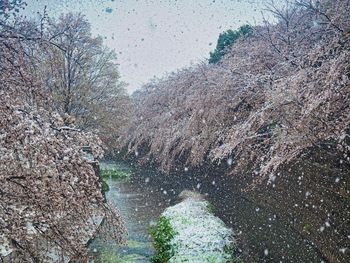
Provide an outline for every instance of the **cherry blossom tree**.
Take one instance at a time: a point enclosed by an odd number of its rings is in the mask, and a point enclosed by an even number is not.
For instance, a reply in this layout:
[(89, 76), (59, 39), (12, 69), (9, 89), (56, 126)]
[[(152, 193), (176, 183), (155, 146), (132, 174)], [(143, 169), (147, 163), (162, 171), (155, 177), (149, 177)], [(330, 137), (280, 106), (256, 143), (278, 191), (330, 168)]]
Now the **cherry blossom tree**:
[(80, 14), (69, 13), (60, 16), (57, 20), (51, 19), (47, 19), (47, 26), (45, 32), (46, 38), (55, 43), (55, 45), (48, 43), (45, 49), (39, 51), (42, 58), (39, 65), (39, 70), (47, 88), (52, 95), (54, 108), (59, 112), (68, 114), (75, 117), (77, 126), (86, 131), (92, 131), (98, 134), (110, 151), (114, 148), (115, 142), (120, 134), (121, 128), (128, 120), (131, 109), (131, 102), (126, 92), (126, 84), (120, 80), (120, 76), (115, 52), (104, 46), (102, 37), (92, 37), (90, 24), (84, 16)]
[(51, 40), (44, 38), (39, 26), (31, 22), (12, 15), (18, 7), (17, 2), (1, 2), (0, 37), (0, 128), (1, 132), (0, 143), (0, 259), (15, 262), (65, 262), (70, 259), (79, 262), (86, 262), (87, 254), (86, 243), (94, 234), (103, 217), (113, 231), (106, 233), (112, 235), (117, 243), (121, 241), (125, 231), (120, 217), (116, 209), (107, 204), (101, 190), (101, 184), (91, 164), (83, 155), (82, 146), (89, 146), (96, 158), (102, 157), (101, 141), (93, 134), (83, 132), (75, 127), (69, 115), (62, 115), (46, 106), (53, 102), (42, 80), (37, 77), (38, 61), (36, 55), (44, 45), (50, 44)]
[[(217, 176), (221, 183), (232, 182), (232, 193), (242, 190), (242, 195), (276, 212), (282, 222), (296, 230), (304, 239), (315, 245), (325, 259), (330, 262), (347, 262), (349, 257), (346, 238), (349, 210), (349, 189), (350, 139), (350, 0), (338, 1), (285, 1), (285, 5), (268, 5), (267, 9), (274, 14), (277, 22), (273, 23), (266, 21), (261, 25), (254, 27), (249, 37), (240, 39), (229, 49), (217, 64), (202, 63), (178, 71), (162, 79), (155, 80), (145, 86), (135, 97), (135, 113), (124, 136), (130, 156), (138, 159), (142, 163), (151, 162), (158, 165), (163, 172), (178, 172), (182, 176), (193, 176), (200, 172), (205, 173), (194, 180), (202, 179), (204, 175)], [(228, 187), (217, 187), (221, 195), (226, 195)], [(231, 210), (236, 200), (232, 199), (232, 203), (221, 204)], [(313, 226), (312, 231), (305, 231), (305, 226)], [(233, 178), (224, 179), (227, 175)]]
[(252, 33), (248, 38), (239, 40), (217, 65), (198, 64), (146, 85), (137, 97), (135, 116), (125, 136), (130, 154), (139, 153), (142, 161), (152, 160), (158, 162), (165, 172), (185, 165), (200, 166), (207, 162), (218, 163), (229, 160), (230, 165), (229, 172), (236, 175), (242, 174), (242, 170), (253, 170), (250, 180), (254, 185), (266, 179), (281, 166), (295, 159), (307, 149), (323, 147), (324, 142), (332, 142), (344, 155), (344, 159), (349, 163), (349, 88), (349, 32), (350, 28), (349, 13), (349, 1), (287, 1), (285, 6), (268, 5), (267, 7), (275, 16), (278, 22), (274, 24), (265, 21), (264, 25), (254, 27)]

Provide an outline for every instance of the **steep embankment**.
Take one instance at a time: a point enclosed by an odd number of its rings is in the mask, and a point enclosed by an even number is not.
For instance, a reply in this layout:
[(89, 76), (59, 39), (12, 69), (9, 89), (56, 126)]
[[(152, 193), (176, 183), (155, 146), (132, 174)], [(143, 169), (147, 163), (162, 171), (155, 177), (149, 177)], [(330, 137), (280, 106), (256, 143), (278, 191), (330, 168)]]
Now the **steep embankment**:
[(134, 153), (144, 161), (156, 162), (164, 171), (207, 165), (212, 166), (227, 162), (225, 173), (236, 177), (243, 189), (251, 189), (250, 194), (263, 204), (270, 206), (287, 219), (306, 238), (312, 240), (330, 262), (345, 262), (349, 258), (348, 245), (349, 192), (350, 148), (349, 136), (350, 120), (350, 1), (323, 1), (317, 6), (308, 1), (301, 1), (304, 5), (292, 6), (287, 9), (273, 11), (279, 21), (275, 26), (268, 24), (253, 28), (253, 32), (249, 37), (243, 38), (231, 48), (218, 64), (212, 65), (202, 64), (177, 72), (166, 78), (147, 85), (136, 97), (136, 110), (127, 138), (130, 153)]

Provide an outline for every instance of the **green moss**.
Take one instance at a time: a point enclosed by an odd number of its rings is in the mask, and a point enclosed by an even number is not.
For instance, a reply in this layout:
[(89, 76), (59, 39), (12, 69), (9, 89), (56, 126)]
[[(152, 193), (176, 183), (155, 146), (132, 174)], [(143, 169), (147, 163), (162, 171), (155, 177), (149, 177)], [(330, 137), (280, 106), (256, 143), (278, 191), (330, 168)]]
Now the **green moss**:
[(303, 229), (303, 231), (309, 234), (313, 229), (313, 225), (309, 223), (305, 223), (307, 224), (304, 224)]
[(125, 256), (119, 255), (110, 250), (104, 250), (98, 255), (95, 261), (97, 263), (133, 263), (137, 261), (138, 260), (144, 259), (144, 257), (140, 255), (136, 254), (126, 255)]
[(140, 248), (144, 248), (148, 246), (148, 243), (144, 242), (141, 242), (133, 240), (128, 240), (127, 243), (127, 247), (132, 248), (136, 248), (134, 249)]
[(120, 180), (129, 180), (131, 177), (131, 173), (117, 168), (112, 168), (108, 169), (100, 169), (100, 174), (102, 178), (110, 178)]
[(121, 257), (120, 258), (121, 261), (119, 262), (128, 263), (134, 263), (139, 261), (137, 260), (144, 260), (146, 259), (142, 256), (138, 254), (130, 254), (132, 255), (128, 255)]
[(95, 262), (98, 263), (119, 263), (124, 262), (120, 260), (122, 259), (112, 251), (108, 250), (104, 250), (98, 255)]
[(156, 251), (156, 254), (152, 257), (151, 261), (155, 263), (162, 263), (169, 262), (169, 260), (174, 254), (174, 249), (171, 245), (170, 243), (176, 233), (173, 229), (171, 225), (169, 220), (165, 217), (161, 216), (156, 226), (149, 228), (149, 232), (153, 239), (154, 247)]
[(106, 179), (102, 179), (102, 184), (101, 189), (103, 193), (108, 192), (110, 189), (108, 183), (104, 180)]
[(214, 214), (216, 210), (215, 206), (211, 203), (209, 202), (207, 202), (207, 208), (209, 213)]

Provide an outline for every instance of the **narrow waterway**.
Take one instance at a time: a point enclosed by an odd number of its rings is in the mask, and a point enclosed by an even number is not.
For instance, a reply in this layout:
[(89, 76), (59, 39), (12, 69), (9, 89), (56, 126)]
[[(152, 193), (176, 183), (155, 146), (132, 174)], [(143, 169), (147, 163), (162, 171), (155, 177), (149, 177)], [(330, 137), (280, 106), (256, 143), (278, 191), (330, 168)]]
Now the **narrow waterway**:
[[(129, 234), (127, 246), (121, 247), (114, 246), (107, 248), (121, 258), (120, 262), (148, 262), (153, 253), (151, 241), (147, 231), (148, 227), (156, 221), (165, 208), (176, 203), (178, 194), (185, 189), (193, 190), (203, 193), (214, 206), (216, 215), (223, 219), (225, 223), (235, 231), (238, 244), (238, 252), (246, 262), (312, 262), (319, 263), (324, 261), (314, 246), (302, 237), (292, 228), (280, 219), (277, 214), (266, 207), (260, 207), (245, 197), (235, 192), (229, 178), (222, 178), (211, 175), (200, 178), (192, 176), (188, 173), (184, 176), (178, 175), (162, 175), (152, 168), (133, 169), (127, 163), (117, 163), (116, 166), (133, 170), (132, 180), (121, 182), (109, 178), (108, 182), (110, 189), (106, 196), (119, 210), (125, 221)], [(97, 240), (92, 245), (99, 251), (106, 249), (106, 243), (101, 243)]]
[(129, 164), (120, 162), (116, 163), (101, 163), (102, 168), (116, 168), (120, 170), (125, 170), (133, 174), (132, 180), (120, 180), (111, 178), (107, 179), (109, 190), (106, 194), (107, 201), (117, 207), (125, 223), (128, 233), (127, 243), (122, 246), (118, 246), (111, 240), (106, 240), (103, 238), (98, 238), (92, 241), (90, 245), (92, 251), (101, 258), (99, 262), (107, 259), (114, 263), (125, 262), (133, 262), (138, 263), (149, 262), (154, 253), (154, 249), (148, 231), (149, 227), (155, 224), (160, 215), (169, 204), (170, 200), (163, 195), (153, 191), (149, 192), (144, 188), (140, 186), (140, 182), (136, 183), (135, 178), (141, 178), (135, 172)]

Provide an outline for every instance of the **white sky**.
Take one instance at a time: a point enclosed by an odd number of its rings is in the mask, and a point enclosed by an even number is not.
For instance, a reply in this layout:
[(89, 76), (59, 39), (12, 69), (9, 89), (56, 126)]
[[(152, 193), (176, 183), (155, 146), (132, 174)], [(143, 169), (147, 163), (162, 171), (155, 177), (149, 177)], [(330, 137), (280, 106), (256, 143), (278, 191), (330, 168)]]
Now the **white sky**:
[(105, 44), (117, 52), (120, 72), (123, 80), (129, 84), (128, 91), (132, 92), (154, 77), (161, 77), (170, 72), (208, 58), (210, 52), (215, 48), (217, 39), (220, 33), (230, 28), (235, 29), (246, 23), (254, 24), (260, 23), (262, 19), (261, 12), (264, 0), (147, 0), (39, 0), (27, 0), (28, 4), (26, 14), (34, 15), (39, 11), (43, 11), (45, 4), (49, 15), (56, 16), (63, 12), (71, 11), (84, 13), (92, 25), (93, 34), (105, 36)]

